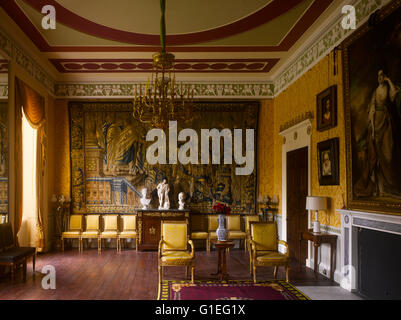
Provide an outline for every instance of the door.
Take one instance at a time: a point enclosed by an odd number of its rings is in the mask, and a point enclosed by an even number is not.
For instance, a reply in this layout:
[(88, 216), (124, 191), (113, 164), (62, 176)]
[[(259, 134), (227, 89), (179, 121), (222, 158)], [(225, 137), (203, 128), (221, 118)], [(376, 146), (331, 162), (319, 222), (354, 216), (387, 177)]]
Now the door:
[(307, 257), (307, 241), (303, 241), (301, 245), (301, 255), (299, 252), (299, 232), (308, 230), (308, 213), (306, 209), (306, 198), (308, 195), (308, 147), (295, 150), (287, 153), (287, 240), (289, 247), (291, 260), (298, 262), (300, 258), (303, 265)]

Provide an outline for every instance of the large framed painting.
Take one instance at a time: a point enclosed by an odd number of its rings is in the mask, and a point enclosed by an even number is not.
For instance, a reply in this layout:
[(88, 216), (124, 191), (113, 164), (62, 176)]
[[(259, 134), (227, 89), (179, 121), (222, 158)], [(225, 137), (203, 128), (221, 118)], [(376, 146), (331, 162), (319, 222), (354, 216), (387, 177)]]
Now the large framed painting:
[(395, 0), (372, 15), (368, 22), (346, 39), (343, 44), (344, 64), (344, 89), (346, 128), (347, 173), (347, 200), (349, 209), (365, 209), (371, 211), (401, 213), (401, 207), (401, 0)]
[[(256, 142), (259, 102), (250, 101), (242, 102), (197, 102), (194, 107), (193, 119), (185, 123), (177, 122), (178, 139), (176, 148), (179, 152), (184, 144), (180, 138), (180, 133), (183, 129), (192, 128), (197, 134), (200, 145), (203, 129), (216, 129), (220, 131), (227, 129), (231, 131), (242, 129), (242, 153), (245, 154), (245, 131), (252, 128), (255, 133), (254, 138), (255, 154), (252, 160), (253, 172), (247, 175), (237, 175), (236, 169), (245, 165), (238, 165), (235, 160), (230, 164), (224, 164), (225, 139), (220, 138), (220, 156), (222, 160), (219, 164), (211, 163), (212, 155), (209, 164), (183, 164), (179, 161), (175, 163), (149, 163), (147, 152), (154, 141), (147, 141), (146, 136), (151, 129), (150, 125), (139, 122), (132, 115), (132, 102), (83, 102), (75, 101), (69, 103), (70, 123), (70, 141), (72, 213), (134, 213), (143, 206), (140, 203), (143, 189), (147, 188), (152, 199), (150, 208), (158, 208), (157, 185), (166, 178), (170, 188), (169, 198), (172, 209), (178, 209), (178, 194), (184, 191), (191, 211), (206, 213), (211, 212), (213, 201), (228, 203), (236, 213), (256, 213)], [(167, 156), (169, 154), (170, 139), (175, 139), (167, 127), (165, 131)], [(231, 147), (235, 151), (237, 144)]]

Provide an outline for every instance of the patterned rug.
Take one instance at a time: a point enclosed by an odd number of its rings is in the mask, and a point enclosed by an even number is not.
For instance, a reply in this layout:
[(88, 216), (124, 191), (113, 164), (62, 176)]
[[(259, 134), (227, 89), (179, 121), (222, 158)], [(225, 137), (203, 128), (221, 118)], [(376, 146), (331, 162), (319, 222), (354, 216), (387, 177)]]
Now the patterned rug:
[(221, 282), (205, 281), (197, 281), (193, 284), (187, 281), (180, 281), (164, 280), (160, 286), (159, 284), (158, 300), (310, 300), (309, 298), (290, 284), (280, 280), (259, 281), (255, 284), (250, 280)]

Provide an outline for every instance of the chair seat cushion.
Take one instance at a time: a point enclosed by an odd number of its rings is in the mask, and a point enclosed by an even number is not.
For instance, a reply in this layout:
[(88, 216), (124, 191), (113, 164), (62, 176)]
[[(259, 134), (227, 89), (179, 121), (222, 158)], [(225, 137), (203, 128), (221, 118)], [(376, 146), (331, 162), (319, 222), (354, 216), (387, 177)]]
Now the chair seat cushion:
[(199, 231), (195, 232), (192, 232), (191, 235), (191, 239), (207, 239), (208, 235), (208, 232), (204, 232)]
[(230, 237), (228, 238), (235, 239), (242, 239), (246, 238), (246, 233), (242, 231), (229, 231), (228, 236)]
[(66, 238), (71, 237), (78, 238), (81, 234), (81, 232), (79, 231), (67, 231), (62, 233), (62, 237)]
[(116, 231), (105, 231), (101, 233), (101, 237), (106, 238), (116, 238), (118, 236), (118, 232)]
[(186, 265), (190, 263), (193, 259), (193, 258), (189, 252), (185, 251), (164, 251), (162, 254), (161, 261), (169, 264), (180, 265)]
[(122, 231), (124, 232), (120, 232), (120, 238), (136, 238), (137, 236), (137, 232), (135, 231)]
[(8, 250), (4, 252), (0, 253), (0, 261), (5, 262), (15, 262), (27, 256), (36, 254), (35, 253), (36, 249), (32, 247), (21, 247), (17, 248), (15, 247), (13, 248)]
[(259, 263), (284, 263), (288, 262), (289, 258), (285, 255), (280, 253), (281, 252), (273, 251), (265, 251), (263, 255), (259, 255), (256, 257), (256, 261)]
[(84, 231), (86, 232), (82, 232), (82, 237), (85, 238), (97, 238), (99, 236), (99, 232), (97, 231)]

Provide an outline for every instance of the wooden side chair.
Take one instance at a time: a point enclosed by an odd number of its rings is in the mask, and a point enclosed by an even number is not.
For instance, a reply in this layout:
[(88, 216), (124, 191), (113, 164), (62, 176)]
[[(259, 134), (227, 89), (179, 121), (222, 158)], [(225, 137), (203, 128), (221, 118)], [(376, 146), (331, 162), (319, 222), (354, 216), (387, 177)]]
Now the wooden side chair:
[[(251, 230), (251, 237), (250, 242), (252, 250), (251, 255), (250, 253), (251, 275), (253, 272), (253, 279), (256, 284), (256, 267), (269, 267), (274, 266), (274, 279), (277, 275), (277, 270), (279, 266), (284, 266), (286, 270), (286, 282), (289, 282), (289, 277), (290, 259), (288, 246), (286, 242), (278, 239), (277, 225), (276, 222), (270, 222), (266, 223), (260, 222), (254, 222), (250, 224)], [(278, 251), (278, 246), (280, 243), (286, 247), (286, 252), (284, 255)]]
[(62, 232), (61, 241), (62, 250), (63, 252), (65, 247), (64, 242), (64, 240), (67, 239), (72, 239), (70, 240), (77, 239), (78, 241), (78, 247), (79, 253), (81, 250), (81, 240), (82, 242), (81, 236), (83, 228), (83, 216), (81, 215), (71, 215), (69, 221), (69, 226), (68, 231), (66, 231)]
[(218, 219), (217, 221), (218, 215), (216, 214), (209, 214), (208, 217), (208, 237), (207, 252), (210, 252), (211, 242), (211, 240), (213, 240), (217, 239), (217, 236), (216, 231), (218, 227)]
[(98, 245), (98, 252), (102, 251), (101, 250), (100, 226), (99, 222), (100, 218), (100, 215), (94, 215), (88, 214), (90, 215), (86, 215), (86, 228), (84, 232), (82, 232), (81, 237), (81, 246), (82, 246), (81, 250), (83, 250), (83, 242), (85, 238), (86, 240), (90, 239), (97, 239)]
[(102, 248), (102, 240), (105, 239), (116, 239), (116, 242), (117, 252), (119, 252), (119, 241), (118, 220), (118, 215), (104, 215), (103, 218), (104, 225), (104, 229), (100, 234), (100, 240), (101, 238), (100, 245), (100, 252)]
[(241, 228), (241, 216), (239, 215), (229, 215), (227, 218), (227, 223), (228, 239), (231, 240), (239, 240), (241, 245), (242, 240), (245, 244), (246, 236), (246, 232), (242, 231)]
[(250, 243), (249, 245), (250, 237), (250, 223), (253, 222), (259, 222), (260, 220), (259, 215), (250, 215), (244, 217), (245, 223), (245, 230), (246, 234), (245, 243), (245, 251), (247, 251), (247, 249), (250, 253)]
[[(163, 277), (163, 267), (170, 266), (186, 266), (186, 278), (188, 275), (188, 268), (191, 268), (191, 280), (194, 284), (195, 258), (194, 243), (189, 239), (188, 232), (188, 224), (184, 221), (161, 221), (161, 239), (159, 243), (158, 254), (158, 261), (159, 281), (161, 284)], [(190, 246), (191, 250), (188, 250), (188, 245)]]
[(135, 239), (136, 241), (136, 246), (135, 248), (137, 252), (138, 248), (138, 236), (136, 224), (136, 215), (123, 215), (121, 216), (122, 224), (122, 229), (119, 235), (118, 239), (120, 251), (121, 251), (121, 239), (125, 239), (123, 240), (126, 241), (126, 239)]

